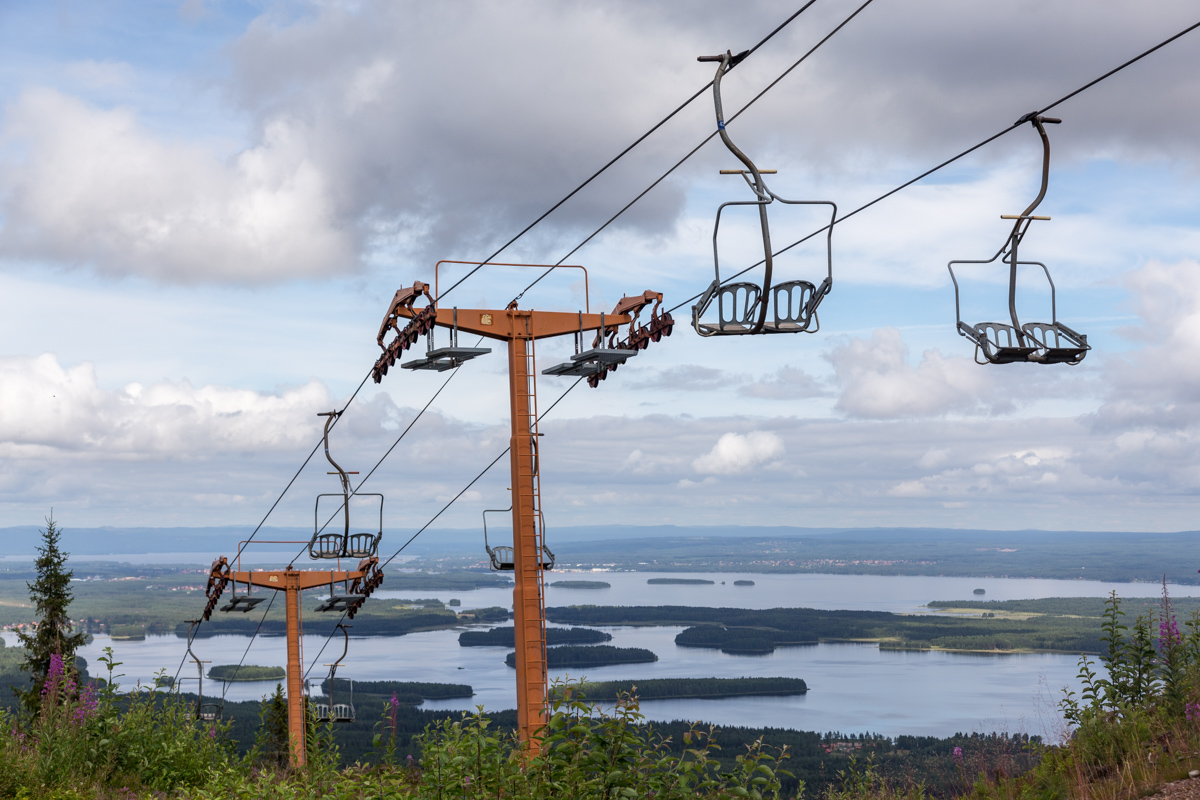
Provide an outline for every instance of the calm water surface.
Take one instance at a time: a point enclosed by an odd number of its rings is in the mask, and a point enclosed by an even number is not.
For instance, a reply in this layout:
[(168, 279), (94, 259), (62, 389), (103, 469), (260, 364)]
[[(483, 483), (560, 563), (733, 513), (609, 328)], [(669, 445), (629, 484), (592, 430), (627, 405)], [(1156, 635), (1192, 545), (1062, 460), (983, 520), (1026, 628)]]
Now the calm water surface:
[[(723, 725), (774, 726), (809, 730), (946, 736), (958, 732), (1003, 730), (1055, 735), (1058, 727), (1056, 705), (1064, 686), (1078, 692), (1076, 656), (1056, 654), (989, 656), (935, 652), (881, 651), (872, 644), (834, 644), (778, 649), (771, 656), (729, 656), (718, 651), (676, 647), (673, 640), (681, 627), (646, 628), (606, 627), (616, 646), (645, 647), (659, 655), (659, 662), (571, 671), (570, 676), (599, 680), (674, 677), (800, 677), (811, 687), (808, 696), (646, 702), (642, 708), (650, 719), (696, 719)], [(928, 613), (922, 606), (931, 600), (1105, 596), (1114, 588), (1123, 597), (1153, 597), (1161, 591), (1159, 585), (1056, 580), (872, 576), (613, 573), (558, 573), (550, 580), (589, 579), (610, 582), (610, 590), (574, 590), (548, 586), (547, 605), (682, 605), (754, 608), (794, 607)], [(427, 702), (425, 708), (496, 710), (515, 707), (514, 671), (503, 663), (507, 648), (463, 648), (457, 645), (458, 629), (389, 637), (355, 638), (338, 675), (358, 680), (402, 680), (469, 683), (476, 693), (471, 699)], [(184, 641), (174, 636), (151, 636), (142, 641), (114, 641), (100, 635), (81, 652), (95, 674), (101, 674), (98, 659), (106, 645), (114, 648), (122, 684), (150, 683), (160, 668), (174, 675), (184, 655)], [(497, 605), (511, 607), (511, 589), (486, 589), (470, 591), (375, 592), (374, 600), (414, 597), (459, 598), (464, 609)], [(196, 655), (212, 664), (237, 663), (250, 640), (244, 636), (219, 636), (196, 641)], [(319, 680), (342, 649), (338, 639), (323, 652), (324, 634), (304, 636), (305, 662), (315, 664), (310, 677)], [(283, 666), (286, 656), (283, 637), (258, 637), (245, 663)], [(227, 688), (228, 700), (255, 700), (274, 689), (274, 683), (241, 683)], [(691, 577), (715, 580), (711, 586), (647, 585), (650, 577)], [(1173, 596), (1200, 596), (1200, 587), (1171, 586)], [(222, 692), (223, 684), (205, 680), (205, 695)], [(755, 580), (755, 587), (734, 587), (734, 579)], [(196, 675), (190, 663), (179, 673), (186, 678)], [(982, 598), (972, 595), (976, 587), (987, 591)], [(194, 678), (183, 687), (194, 690)]]

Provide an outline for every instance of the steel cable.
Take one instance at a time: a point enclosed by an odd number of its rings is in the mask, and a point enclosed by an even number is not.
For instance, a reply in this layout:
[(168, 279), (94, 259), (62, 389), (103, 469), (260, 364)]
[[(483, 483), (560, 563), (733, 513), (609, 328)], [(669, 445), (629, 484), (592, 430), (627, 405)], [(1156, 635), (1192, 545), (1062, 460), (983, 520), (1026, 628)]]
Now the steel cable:
[[(513, 302), (520, 300), (527, 291), (535, 286), (571, 256), (587, 244), (701, 149), (717, 135), (718, 131), (714, 130), (691, 150), (598, 228), (552, 266), (536, 278), (515, 297)], [(867, 0), (836, 27), (728, 119), (726, 125), (731, 123), (813, 54), (870, 4), (874, 1)]]
[[(960, 153), (836, 219), (832, 224), (836, 225), (865, 210), (988, 144), (1020, 127), (1024, 122), (1018, 121)], [(1034, 113), (1040, 115), (1060, 105), (1187, 34), (1200, 27), (1199, 21), (1055, 101)], [(772, 253), (772, 257), (782, 254), (829, 229), (831, 225), (826, 225), (783, 248)], [(764, 263), (765, 258), (723, 280), (722, 284), (735, 279)], [(668, 310), (673, 312), (699, 298), (704, 292), (700, 292)]]
[[(439, 294), (439, 300), (447, 295), (508, 248), (613, 165), (709, 89), (714, 81), (710, 81), (600, 168), (564, 197), (543, 213), (484, 260), (480, 262), (447, 289)], [(746, 57), (755, 52), (817, 1), (810, 0), (746, 52)]]

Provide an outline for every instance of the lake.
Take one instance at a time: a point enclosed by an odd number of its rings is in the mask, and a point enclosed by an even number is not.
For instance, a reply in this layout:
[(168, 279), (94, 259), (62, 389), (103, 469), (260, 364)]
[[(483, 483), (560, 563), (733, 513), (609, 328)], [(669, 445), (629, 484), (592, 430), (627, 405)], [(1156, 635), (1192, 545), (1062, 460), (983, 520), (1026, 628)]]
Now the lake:
[[(1122, 598), (1161, 596), (1161, 583), (1112, 583), (1096, 581), (1013, 578), (984, 578), (803, 574), (614, 572), (555, 572), (547, 575), (546, 606), (586, 605), (679, 605), (760, 609), (782, 607), (889, 611), (895, 613), (931, 613), (924, 605), (934, 600), (1011, 600), (1056, 597), (1105, 597), (1115, 589)], [(410, 590), (398, 591), (381, 588), (373, 596), (379, 598), (436, 598), (444, 602), (456, 597), (462, 601), (464, 608), (497, 606), (512, 607), (512, 588), (445, 591)], [(587, 580), (608, 582), (611, 589), (568, 589), (551, 585), (559, 580)], [(651, 578), (677, 578), (715, 581), (710, 585), (648, 585)], [(1200, 586), (1168, 584), (1171, 596), (1200, 596)], [(755, 586), (733, 586), (735, 580), (754, 580)], [(985, 595), (973, 595), (975, 588), (985, 590)]]
[[(989, 655), (879, 650), (874, 644), (833, 644), (779, 649), (767, 656), (729, 656), (718, 651), (676, 647), (673, 638), (682, 628), (605, 627), (616, 646), (644, 647), (660, 655), (658, 663), (586, 669), (586, 677), (597, 680), (678, 677), (800, 677), (811, 689), (806, 696), (645, 702), (643, 710), (651, 720), (695, 719), (722, 725), (773, 726), (806, 730), (947, 736), (957, 732), (1021, 731), (1055, 737), (1062, 732), (1056, 706), (1065, 685), (1078, 692), (1077, 657), (1063, 654)], [(610, 590), (547, 589), (547, 605), (697, 605), (753, 608), (800, 607), (919, 612), (928, 600), (1017, 599), (1062, 596), (1104, 596), (1114, 587), (1122, 597), (1155, 597), (1162, 588), (1155, 584), (1110, 584), (1088, 581), (872, 576), (621, 573), (557, 573), (549, 580), (590, 579), (611, 582)], [(471, 699), (427, 702), (425, 708), (471, 710), (477, 704), (493, 710), (515, 707), (514, 671), (503, 663), (507, 648), (461, 648), (457, 629), (388, 637), (354, 638), (338, 676), (359, 680), (400, 680), (468, 683), (475, 689)], [(98, 675), (103, 647), (111, 645), (125, 675), (122, 684), (150, 683), (159, 668), (174, 674), (184, 654), (184, 641), (174, 636), (150, 636), (144, 641), (116, 641), (100, 636), (81, 652)], [(494, 605), (511, 606), (511, 589), (485, 589), (469, 591), (375, 592), (374, 599), (416, 597), (459, 598), (464, 609)], [(221, 636), (198, 640), (194, 652), (211, 664), (237, 663), (250, 640), (244, 636)], [(325, 635), (305, 635), (304, 652), (318, 682), (342, 648), (338, 638), (322, 653)], [(254, 642), (245, 663), (273, 666), (286, 663), (282, 637), (261, 637)], [(231, 684), (226, 695), (231, 700), (257, 699), (274, 689), (274, 683)], [(647, 585), (652, 576), (714, 579), (713, 585)], [(1200, 587), (1171, 586), (1174, 596), (1196, 596)], [(206, 694), (221, 691), (222, 684), (205, 680)], [(733, 587), (736, 579), (754, 580), (756, 586)], [(180, 675), (195, 676), (195, 668), (188, 664)], [(986, 589), (982, 599), (973, 594), (974, 588)], [(309, 629), (316, 627), (315, 615), (309, 614)], [(183, 689), (194, 690), (194, 678)]]

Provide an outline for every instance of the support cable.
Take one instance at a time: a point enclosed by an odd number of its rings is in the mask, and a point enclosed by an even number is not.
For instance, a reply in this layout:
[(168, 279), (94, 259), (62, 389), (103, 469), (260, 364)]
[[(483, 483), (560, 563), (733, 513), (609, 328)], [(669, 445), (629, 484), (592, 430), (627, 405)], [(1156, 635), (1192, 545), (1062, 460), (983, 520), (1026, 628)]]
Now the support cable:
[[(439, 300), (447, 295), (508, 248), (613, 165), (709, 89), (714, 81), (711, 80), (671, 112), (585, 180), (573, 190), (543, 213), (484, 260), (480, 262), (446, 290), (439, 295)], [(817, 0), (810, 0), (746, 52), (742, 59), (751, 55), (810, 7)]]
[[(511, 447), (507, 447), (480, 472), (399, 548), (385, 561), (380, 564), (380, 569), (384, 568), (403, 552), (417, 537), (427, 529), (510, 451)], [(568, 394), (582, 382), (582, 376), (563, 392), (538, 418), (539, 422), (553, 410)], [(337, 625), (335, 625), (305, 674), (304, 679), (307, 680), (309, 672), (316, 663), (337, 630)], [(347, 611), (343, 615), (338, 624), (344, 620)]]
[(224, 701), (228, 689), (232, 682), (236, 681), (239, 671), (245, 660), (252, 645), (257, 637), (278, 593), (272, 591), (272, 595), (262, 616), (236, 667), (233, 675), (228, 681), (224, 681), (224, 686), (222, 692), (222, 701)]
[[(836, 225), (867, 209), (990, 143), (1023, 125), (1026, 118), (1018, 121), (969, 148), (931, 168), (863, 205), (837, 218), (832, 224)], [(1200, 27), (1200, 22), (1197, 22), (1055, 101), (1034, 113), (1040, 115), (1062, 104), (1187, 34)], [(828, 230), (832, 226), (826, 225), (772, 254), (777, 256)], [(733, 280), (763, 264), (764, 259), (723, 280), (722, 284)], [(699, 298), (703, 293), (699, 293), (669, 309), (670, 313)]]
[[(715, 129), (697, 145), (580, 243), (557, 262), (536, 278), (517, 295), (513, 302), (520, 300), (527, 291), (535, 286), (575, 253), (587, 244), (694, 155), (720, 132)], [(816, 44), (728, 119), (726, 125), (730, 124), (807, 59), (874, 1), (867, 0)]]

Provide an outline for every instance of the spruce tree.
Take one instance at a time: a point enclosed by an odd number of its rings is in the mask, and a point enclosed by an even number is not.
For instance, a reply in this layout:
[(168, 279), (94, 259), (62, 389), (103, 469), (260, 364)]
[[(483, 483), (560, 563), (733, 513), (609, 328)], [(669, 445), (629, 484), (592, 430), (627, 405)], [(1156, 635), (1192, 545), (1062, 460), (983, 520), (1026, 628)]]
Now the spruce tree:
[(29, 713), (37, 713), (40, 705), (41, 691), (51, 664), (51, 657), (57, 653), (68, 668), (74, 667), (76, 650), (84, 644), (86, 637), (83, 632), (72, 633), (72, 624), (68, 614), (68, 608), (72, 598), (70, 582), (74, 572), (66, 569), (68, 554), (59, 549), (60, 533), (52, 516), (46, 519), (46, 529), (42, 531), (43, 545), (38, 548), (39, 555), (35, 562), (37, 580), (27, 585), (38, 620), (33, 631), (18, 631), (18, 637), (27, 654), (21, 669), (30, 672), (33, 686), (18, 694)]

